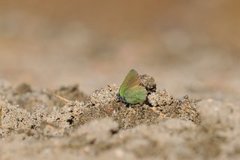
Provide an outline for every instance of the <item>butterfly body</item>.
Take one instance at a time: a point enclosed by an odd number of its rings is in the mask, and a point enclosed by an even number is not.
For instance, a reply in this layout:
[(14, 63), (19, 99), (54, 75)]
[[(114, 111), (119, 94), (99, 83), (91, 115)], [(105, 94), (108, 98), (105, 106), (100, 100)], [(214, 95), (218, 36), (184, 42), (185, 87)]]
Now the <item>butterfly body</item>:
[(147, 91), (146, 91), (145, 87), (141, 86), (141, 81), (140, 81), (138, 73), (133, 69), (131, 70), (130, 70), (119, 89), (119, 95), (121, 100), (129, 104), (134, 104), (143, 103), (146, 99), (147, 95)]

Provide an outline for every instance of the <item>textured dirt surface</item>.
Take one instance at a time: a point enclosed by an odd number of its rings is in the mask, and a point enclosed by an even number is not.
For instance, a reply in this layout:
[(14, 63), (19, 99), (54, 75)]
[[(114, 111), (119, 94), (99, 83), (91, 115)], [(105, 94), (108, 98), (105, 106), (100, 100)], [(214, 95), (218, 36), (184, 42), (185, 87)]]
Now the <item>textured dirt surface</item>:
[[(189, 98), (189, 96), (177, 99), (165, 90), (157, 90), (149, 91), (148, 99), (146, 103), (142, 105), (127, 105), (118, 100), (117, 94), (118, 90), (118, 85), (109, 85), (104, 88), (97, 90), (88, 96), (79, 91), (77, 86), (63, 87), (57, 90), (33, 90), (28, 84), (22, 84), (16, 87), (12, 87), (9, 83), (1, 80), (0, 105), (0, 114), (1, 118), (0, 125), (1, 159), (33, 159), (64, 159), (68, 158), (73, 159), (144, 159), (227, 159), (238, 159), (240, 156), (240, 143), (239, 139), (240, 131), (240, 113), (239, 102), (233, 103), (211, 99), (198, 100)], [(144, 87), (156, 86), (153, 78), (145, 75), (143, 81)]]

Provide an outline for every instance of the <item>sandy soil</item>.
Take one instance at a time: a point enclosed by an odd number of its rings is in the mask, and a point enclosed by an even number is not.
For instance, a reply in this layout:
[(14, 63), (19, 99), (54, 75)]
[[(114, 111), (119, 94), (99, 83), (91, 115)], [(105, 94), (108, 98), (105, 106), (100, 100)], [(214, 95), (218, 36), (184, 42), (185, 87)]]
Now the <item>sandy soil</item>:
[(211, 99), (192, 99), (187, 96), (177, 99), (165, 90), (156, 90), (152, 88), (156, 85), (152, 78), (146, 75), (142, 82), (146, 88), (150, 88), (148, 98), (146, 103), (142, 105), (127, 105), (119, 100), (117, 96), (118, 90), (118, 85), (109, 85), (104, 88), (97, 90), (88, 96), (78, 90), (78, 86), (62, 87), (56, 90), (33, 90), (28, 84), (22, 84), (16, 87), (12, 87), (8, 82), (1, 81), (0, 104), (0, 113), (1, 159), (33, 159), (64, 159), (68, 158), (73, 159), (161, 159), (238, 159), (240, 155), (240, 143), (239, 139), (240, 129), (239, 125), (240, 119), (240, 115), (239, 101), (230, 101)]
[[(18, 1), (0, 1), (0, 160), (31, 159), (69, 159), (103, 160), (122, 159), (126, 160), (189, 159), (203, 160), (207, 159), (220, 160), (233, 160), (240, 159), (240, 82), (239, 78), (240, 72), (240, 45), (239, 36), (240, 30), (238, 0), (212, 0), (175, 2), (154, 0), (148, 1), (122, 1), (114, 4), (109, 0), (105, 0), (98, 4), (75, 0), (67, 4), (65, 0), (34, 1), (26, 0)], [(125, 75), (132, 68), (136, 69), (142, 76), (142, 82), (149, 92), (146, 103), (142, 105), (127, 105), (118, 100), (117, 94), (119, 87)]]

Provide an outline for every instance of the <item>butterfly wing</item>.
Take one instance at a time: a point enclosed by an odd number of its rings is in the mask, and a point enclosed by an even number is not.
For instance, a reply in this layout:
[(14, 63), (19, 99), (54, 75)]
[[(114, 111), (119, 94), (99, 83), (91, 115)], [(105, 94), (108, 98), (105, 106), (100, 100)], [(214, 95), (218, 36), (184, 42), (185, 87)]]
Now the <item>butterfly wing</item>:
[(133, 69), (131, 69), (125, 78), (123, 82), (120, 87), (119, 92), (119, 93), (121, 97), (125, 97), (125, 93), (128, 89), (132, 87), (137, 86), (140, 84), (140, 80), (137, 72)]
[(147, 92), (145, 88), (141, 86), (137, 85), (139, 86), (135, 86), (126, 90), (125, 93), (124, 97), (127, 103), (132, 104), (142, 103), (146, 100)]

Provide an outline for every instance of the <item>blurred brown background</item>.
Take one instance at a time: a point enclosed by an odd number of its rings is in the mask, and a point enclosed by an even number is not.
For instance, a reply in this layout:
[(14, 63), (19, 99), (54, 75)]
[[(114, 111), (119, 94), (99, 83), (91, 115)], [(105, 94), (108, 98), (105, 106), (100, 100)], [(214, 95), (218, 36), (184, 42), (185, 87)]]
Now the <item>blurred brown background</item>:
[(178, 95), (185, 93), (201, 92), (205, 94), (210, 92), (219, 93), (223, 92), (240, 93), (239, 71), (240, 31), (240, 0), (204, 0), (200, 1), (180, 0), (169, 1), (159, 0), (123, 0), (119, 1), (107, 0), (98, 1), (76, 0), (69, 1), (65, 0), (50, 0), (46, 1), (30, 0), (10, 0), (6, 1), (0, 0), (0, 78), (5, 79), (16, 85), (22, 82), (26, 82), (38, 87), (50, 88), (77, 83), (84, 92), (89, 93), (98, 88), (110, 83), (120, 83), (129, 69), (134, 68), (141, 73), (147, 73), (154, 76), (160, 88), (165, 88)]

